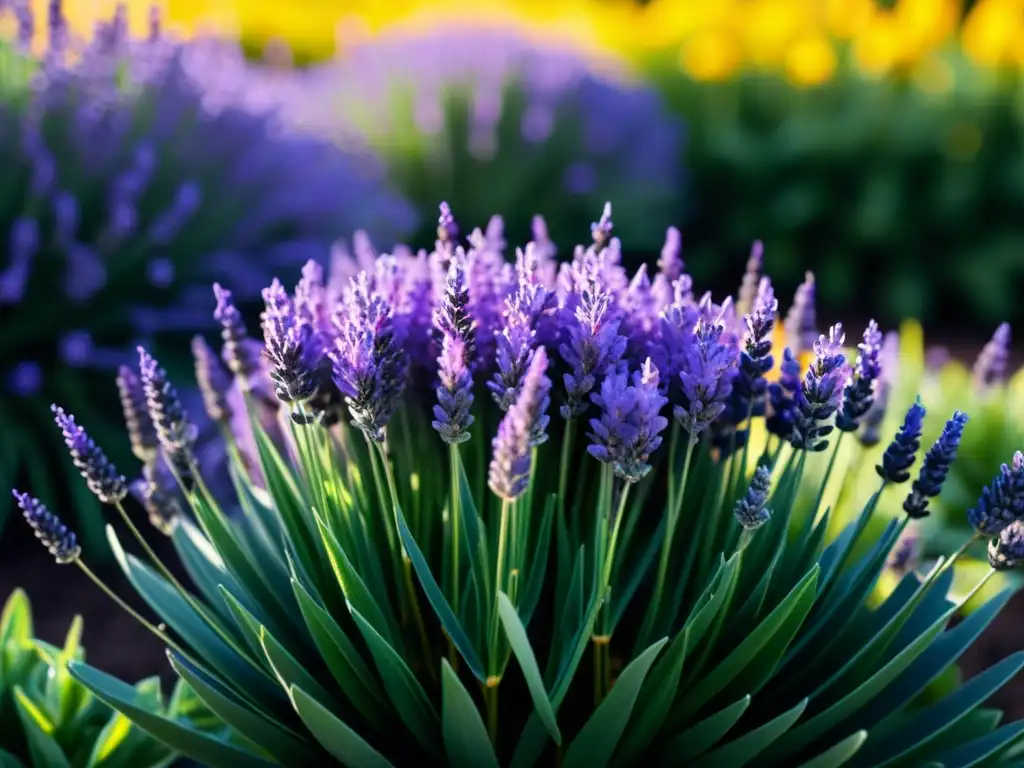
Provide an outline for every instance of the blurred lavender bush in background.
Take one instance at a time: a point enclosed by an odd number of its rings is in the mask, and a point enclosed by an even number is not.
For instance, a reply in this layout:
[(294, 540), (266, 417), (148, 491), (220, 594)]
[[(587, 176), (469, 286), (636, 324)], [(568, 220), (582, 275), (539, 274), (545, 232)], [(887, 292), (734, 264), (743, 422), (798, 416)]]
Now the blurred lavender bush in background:
[[(555, 209), (560, 214), (549, 222), (552, 240), (571, 241), (572, 234), (586, 227), (605, 199), (616, 197), (616, 220), (633, 232), (662, 233), (681, 191), (680, 153), (682, 146), (682, 124), (666, 112), (657, 93), (629, 77), (620, 62), (610, 57), (598, 59), (570, 46), (568, 42), (538, 38), (530, 32), (476, 22), (410, 33), (397, 27), (369, 40), (348, 40), (339, 32), (339, 54), (334, 60), (311, 68), (294, 80), (295, 90), (287, 111), (302, 127), (352, 149), (368, 146), (381, 155), (396, 186), (421, 210), (430, 210), (438, 198), (447, 199), (467, 222), (482, 223), (496, 210), (502, 210), (508, 233), (526, 238), (534, 212)], [(425, 224), (418, 241), (433, 242), (433, 227)], [(661, 242), (651, 239), (634, 246), (656, 250)]]
[[(0, 476), (10, 479), (24, 472), (36, 493), (47, 497), (65, 487), (47, 474), (47, 452), (60, 436), (55, 429), (27, 415), (45, 413), (38, 402), (67, 401), (97, 438), (120, 425), (116, 398), (106, 397), (118, 365), (133, 360), (135, 345), (208, 326), (210, 281), (229, 278), (239, 301), (254, 299), (272, 274), (288, 275), (311, 257), (325, 255), (333, 239), (348, 234), (355, 221), (385, 240), (406, 232), (413, 221), (412, 212), (385, 188), (380, 169), (368, 155), (347, 155), (331, 144), (286, 128), (278, 118), (280, 79), (247, 64), (233, 43), (200, 38), (181, 44), (162, 35), (160, 14), (152, 12), (148, 39), (130, 39), (123, 6), (86, 41), (72, 38), (57, 1), (51, 4), (48, 46), (36, 56), (26, 49), (38, 23), (27, 5), (6, 8), (17, 18), (17, 40), (4, 41), (0, 133), (4, 173), (0, 188), (0, 342)], [(173, 369), (190, 361), (169, 356), (163, 361)], [(98, 525), (85, 525), (83, 534), (100, 533)], [(82, 495), (78, 508), (97, 509)], [(0, 506), (0, 526), (9, 509)]]

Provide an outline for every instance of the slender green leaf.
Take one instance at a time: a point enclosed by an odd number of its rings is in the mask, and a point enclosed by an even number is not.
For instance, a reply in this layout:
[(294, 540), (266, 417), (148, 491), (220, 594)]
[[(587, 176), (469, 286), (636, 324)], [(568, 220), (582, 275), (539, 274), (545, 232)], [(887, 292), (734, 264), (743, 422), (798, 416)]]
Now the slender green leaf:
[(30, 641), (33, 636), (33, 626), (30, 603), (24, 589), (17, 588), (12, 591), (5, 604), (0, 620), (0, 647), (17, 640)]
[(88, 688), (101, 700), (127, 717), (139, 727), (175, 750), (211, 768), (268, 768), (276, 764), (261, 757), (232, 745), (212, 735), (198, 731), (191, 727), (145, 710), (134, 703), (137, 695), (135, 689), (104, 673), (83, 663), (71, 662), (69, 669), (73, 677)]
[(400, 506), (396, 505), (395, 512), (399, 533), (415, 571), (427, 597), (447, 634), (473, 674), (482, 682), (486, 682), (486, 674), (479, 656), (462, 626), (437, 583), (423, 555), (408, 526)]
[(401, 656), (370, 624), (353, 606), (350, 611), (368, 646), (391, 702), (408, 729), (414, 734), (419, 742), (433, 754), (439, 757), (437, 738), (439, 734), (439, 717), (422, 687)]
[(233, 693), (224, 688), (215, 680), (206, 675), (174, 651), (170, 651), (168, 655), (171, 665), (206, 705), (224, 722), (285, 765), (312, 765), (322, 756), (316, 748), (297, 733), (251, 709)]
[(442, 659), (442, 722), (445, 747), (451, 765), (469, 768), (498, 768), (499, 764), (478, 709), (471, 696), (462, 684), (446, 659)]
[(751, 697), (747, 695), (675, 736), (666, 742), (660, 752), (666, 759), (670, 759), (674, 762), (683, 762), (699, 756), (715, 745), (736, 725), (751, 703)]
[(72, 768), (54, 736), (55, 725), (48, 717), (30, 698), (21, 686), (15, 686), (13, 690), (15, 707), (25, 735), (34, 765), (50, 768)]
[(333, 696), (315, 679), (313, 675), (284, 648), (273, 636), (265, 626), (260, 627), (260, 641), (264, 653), (283, 689), (287, 691), (294, 685), (298, 685), (313, 696), (325, 706), (334, 706), (336, 702)]
[(577, 735), (570, 745), (565, 757), (565, 768), (586, 768), (590, 766), (604, 766), (609, 763), (628, 723), (645, 679), (657, 656), (668, 641), (664, 638), (654, 644), (627, 666), (619, 677), (607, 696)]
[(498, 592), (498, 606), (499, 614), (512, 650), (518, 661), (527, 683), (537, 714), (557, 744), (561, 744), (561, 737), (554, 711), (547, 693), (534, 652), (527, 635), (514, 606), (503, 592)]
[(15, 756), (1, 749), (0, 750), (0, 768), (26, 768)]
[(537, 534), (537, 541), (535, 550), (529, 566), (526, 584), (520, 603), (519, 611), (525, 625), (528, 625), (542, 594), (548, 564), (552, 525), (556, 503), (556, 497), (552, 494), (548, 498)]
[(981, 765), (1002, 751), (1013, 742), (1024, 735), (1024, 722), (1019, 721), (1007, 725), (986, 735), (963, 744), (941, 756), (942, 764), (948, 768), (970, 768)]
[(295, 685), (291, 687), (290, 694), (296, 710), (308, 729), (326, 750), (348, 768), (395, 768), (388, 760), (314, 698)]
[(853, 734), (814, 758), (802, 764), (799, 768), (838, 768), (848, 762), (858, 751), (868, 737), (868, 732), (862, 730)]
[(796, 706), (774, 719), (708, 754), (694, 764), (694, 768), (741, 768), (759, 755), (767, 748), (787, 733), (802, 715), (807, 705), (807, 700), (805, 699)]

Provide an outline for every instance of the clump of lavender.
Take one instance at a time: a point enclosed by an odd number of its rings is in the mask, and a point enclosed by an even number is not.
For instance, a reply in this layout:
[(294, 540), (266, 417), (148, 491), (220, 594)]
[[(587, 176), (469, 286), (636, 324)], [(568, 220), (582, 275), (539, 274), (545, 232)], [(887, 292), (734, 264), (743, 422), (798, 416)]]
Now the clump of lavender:
[(787, 345), (793, 349), (797, 359), (803, 353), (811, 350), (818, 337), (816, 306), (816, 285), (813, 273), (807, 272), (803, 283), (797, 288), (793, 302), (785, 318), (784, 325)]
[(996, 330), (991, 339), (985, 346), (979, 355), (974, 365), (973, 376), (975, 387), (980, 391), (984, 391), (1003, 382), (1005, 378), (1009, 357), (1009, 348), (1011, 337), (1011, 330), (1009, 324), (1004, 322)]
[(301, 411), (303, 404), (314, 396), (317, 388), (316, 371), (317, 361), (311, 356), (317, 351), (311, 343), (312, 326), (298, 317), (294, 304), (276, 277), (271, 285), (263, 291), (265, 310), (262, 317), (265, 344), (264, 354), (270, 364), (270, 376), (275, 386), (275, 391), (279, 401), (293, 408), (292, 419), (302, 421)]
[[(92, 40), (80, 39), (62, 16), (62, 3), (49, 3), (49, 29), (57, 35), (38, 56), (2, 31), (6, 63), (0, 121), (6, 178), (14, 180), (0, 212), (0, 311), (5, 326), (19, 329), (4, 339), (0, 359), (0, 408), (13, 417), (6, 427), (33, 442), (41, 432), (21, 415), (29, 401), (81, 402), (78, 415), (99, 430), (116, 426), (117, 415), (96, 391), (132, 360), (134, 344), (206, 327), (205, 292), (212, 279), (229, 279), (240, 300), (254, 300), (274, 269), (296, 267), (361, 221), (383, 235), (407, 231), (414, 219), (412, 210), (388, 190), (374, 158), (350, 153), (285, 125), (276, 107), (286, 101), (287, 81), (248, 64), (234, 43), (200, 36), (184, 42), (165, 36), (158, 23), (146, 39), (130, 38), (123, 8), (100, 24)], [(33, 17), (37, 3), (0, 3), (0, 21), (14, 12), (20, 35), (30, 39), (42, 20)], [(24, 451), (4, 460), (3, 474), (22, 472)], [(189, 368), (187, 353), (165, 360), (176, 374)], [(51, 460), (58, 446), (51, 437), (42, 448)], [(95, 519), (81, 532), (91, 539), (101, 521)]]
[[(632, 194), (616, 203), (616, 222), (638, 237), (637, 247), (655, 249), (659, 244), (649, 221), (668, 220), (678, 195), (679, 165), (665, 160), (679, 155), (683, 127), (652, 88), (631, 78), (619, 61), (578, 50), (573, 40), (526, 34), (510, 26), (481, 21), (439, 27), (411, 35), (395, 29), (362, 41), (347, 40), (343, 52), (333, 61), (309, 68), (298, 82), (287, 111), (297, 122), (346, 146), (369, 146), (385, 158), (390, 176), (420, 211), (434, 207), (439, 191), (463, 221), (481, 224), (495, 211), (502, 211), (509, 232), (528, 232), (536, 210), (558, 211), (551, 234), (555, 242), (575, 242), (603, 202), (629, 188)], [(419, 240), (434, 240), (434, 222), (423, 222)], [(507, 178), (508, 168), (515, 168), (518, 184), (494, 183), (492, 179)]]
[(625, 372), (610, 374), (603, 382), (599, 393), (593, 394), (591, 398), (601, 411), (600, 417), (590, 420), (592, 444), (587, 448), (589, 453), (603, 463), (611, 464), (616, 475), (631, 483), (639, 482), (652, 469), (648, 458), (662, 443), (661, 433), (668, 426), (668, 420), (659, 413), (669, 401), (659, 391), (659, 372), (649, 357), (639, 371), (633, 372), (632, 383)]
[(392, 308), (381, 295), (370, 288), (369, 276), (364, 272), (354, 279), (342, 305), (337, 310), (333, 319), (337, 334), (333, 348), (328, 353), (332, 362), (334, 382), (344, 396), (355, 425), (362, 430), (369, 440), (383, 443), (387, 426), (405, 387), (407, 359), (395, 334)]
[(995, 537), (1012, 524), (1024, 517), (1024, 453), (1017, 451), (1013, 456), (1010, 464), (1003, 464), (994, 479), (984, 488), (980, 497), (974, 506), (967, 513), (968, 520), (979, 535), (990, 538)]
[(758, 529), (770, 520), (771, 516), (770, 510), (766, 508), (771, 482), (771, 471), (767, 466), (761, 465), (756, 469), (746, 493), (736, 504), (733, 512), (734, 516), (744, 529), (750, 531)]
[(537, 351), (524, 378), (519, 397), (500, 422), (497, 434), (492, 443), (493, 454), (489, 469), (488, 485), (496, 495), (506, 501), (513, 501), (524, 493), (527, 489), (531, 467), (531, 448), (545, 441), (544, 430), (547, 423), (546, 409), (549, 399), (550, 382), (546, 376), (547, 356), (542, 350)]
[(724, 338), (725, 326), (721, 320), (709, 321), (702, 317), (698, 322), (690, 344), (684, 353), (685, 359), (680, 374), (682, 404), (674, 406), (674, 415), (688, 435), (691, 444), (696, 444), (702, 434), (723, 413), (732, 390), (731, 374), (737, 363), (737, 349)]
[(882, 459), (882, 463), (876, 466), (877, 473), (887, 483), (903, 483), (910, 479), (909, 469), (915, 462), (921, 439), (923, 420), (927, 411), (918, 398), (907, 411), (902, 425), (884, 453)]
[(828, 336), (821, 335), (814, 345), (815, 358), (805, 376), (796, 398), (797, 413), (791, 440), (795, 447), (811, 452), (822, 452), (827, 446), (827, 437), (833, 430), (833, 425), (828, 422), (841, 405), (846, 374), (844, 367), (845, 357), (840, 351), (845, 340), (841, 324), (836, 324), (830, 330)]
[(583, 277), (585, 282), (579, 295), (579, 302), (564, 331), (566, 340), (559, 346), (560, 355), (571, 370), (563, 376), (566, 392), (566, 400), (559, 411), (565, 420), (580, 417), (587, 409), (586, 398), (601, 378), (617, 367), (626, 348), (626, 338), (618, 333), (619, 321), (611, 315), (612, 296), (603, 287), (600, 262), (595, 262), (587, 268)]
[(195, 426), (188, 420), (176, 388), (170, 381), (166, 372), (144, 348), (139, 347), (140, 375), (146, 398), (148, 410), (164, 455), (183, 482), (188, 482), (191, 478), (194, 459), (193, 449), (197, 433)]
[(51, 512), (38, 499), (15, 490), (13, 495), (25, 519), (36, 535), (54, 558), (58, 564), (68, 564), (76, 561), (81, 554), (81, 548), (73, 531), (66, 527), (56, 515)]
[(871, 319), (864, 333), (863, 340), (858, 346), (859, 352), (852, 376), (843, 393), (843, 402), (842, 407), (836, 419), (836, 427), (843, 432), (854, 432), (859, 428), (861, 420), (869, 411), (874, 403), (876, 383), (881, 375), (881, 356), (883, 337), (875, 321)]
[(912, 490), (902, 506), (910, 518), (919, 519), (929, 516), (928, 505), (930, 499), (939, 496), (948, 473), (958, 451), (964, 428), (968, 420), (967, 414), (957, 410), (947, 422), (939, 437), (925, 455), (918, 477), (912, 485)]
[(104, 504), (119, 504), (129, 492), (124, 476), (120, 475), (104, 453), (87, 434), (84, 428), (77, 424), (73, 416), (57, 405), (51, 405), (55, 421), (61, 432), (74, 464), (86, 482), (91, 492)]

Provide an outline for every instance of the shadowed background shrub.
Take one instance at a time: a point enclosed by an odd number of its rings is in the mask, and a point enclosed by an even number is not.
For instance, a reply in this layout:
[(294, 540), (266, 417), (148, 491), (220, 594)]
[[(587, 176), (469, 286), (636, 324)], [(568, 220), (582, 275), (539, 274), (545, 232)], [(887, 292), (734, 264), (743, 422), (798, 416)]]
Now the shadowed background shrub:
[[(359, 220), (387, 239), (410, 226), (413, 213), (385, 188), (380, 169), (369, 156), (353, 157), (328, 144), (290, 131), (277, 119), (275, 83), (246, 63), (230, 42), (201, 39), (183, 43), (161, 37), (159, 14), (152, 15), (148, 37), (129, 38), (122, 11), (98, 27), (91, 43), (73, 36), (59, 15), (49, 20), (49, 46), (37, 57), (25, 52), (21, 43), (33, 37), (33, 26), (48, 23), (20, 9), (16, 38), (4, 40), (0, 130), (4, 173), (0, 191), (0, 409), (4, 442), (0, 456), (0, 477), (24, 476), (39, 495), (58, 499), (67, 473), (51, 470), (59, 434), (37, 409), (55, 400), (75, 402), (81, 418), (99, 437), (119, 422), (119, 406), (109, 387), (119, 365), (132, 360), (136, 343), (183, 336), (209, 323), (209, 282), (230, 276), (240, 302), (254, 297), (273, 273), (295, 274), (306, 259), (326, 254), (332, 241)], [(97, 541), (96, 509), (80, 495), (75, 504), (88, 519), (82, 535)], [(169, 354), (166, 363), (180, 372), (192, 368), (188, 354)], [(10, 507), (0, 501), (0, 525)], [(202, 413), (196, 398), (191, 412)]]

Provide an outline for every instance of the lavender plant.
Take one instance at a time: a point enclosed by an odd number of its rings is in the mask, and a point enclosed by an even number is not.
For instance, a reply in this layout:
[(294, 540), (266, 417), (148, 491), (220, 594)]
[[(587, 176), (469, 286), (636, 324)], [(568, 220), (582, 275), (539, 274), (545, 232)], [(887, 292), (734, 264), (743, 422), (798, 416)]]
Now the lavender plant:
[[(257, 299), (273, 270), (296, 270), (311, 255), (321, 253), (358, 218), (383, 235), (408, 225), (411, 214), (381, 185), (378, 169), (323, 142), (285, 130), (275, 110), (282, 100), (276, 80), (248, 66), (229, 42), (197, 39), (183, 44), (163, 35), (159, 13), (152, 14), (148, 39), (128, 37), (124, 5), (99, 24), (91, 41), (72, 38), (58, 2), (51, 2), (49, 19), (36, 19), (27, 4), (2, 4), (0, 18), (14, 14), (18, 37), (1, 43), (0, 127), (4, 176), (0, 202), (0, 426), (5, 436), (0, 475), (8, 479), (27, 474), (35, 491), (54, 500), (55, 479), (43, 470), (52, 463), (52, 441), (40, 441), (35, 405), (56, 400), (70, 404), (108, 445), (115, 426), (116, 402), (96, 385), (133, 357), (134, 346), (204, 326), (208, 282), (229, 275), (238, 300)], [(49, 46), (36, 56), (26, 48), (37, 24), (49, 26)], [(93, 542), (103, 534), (94, 517), (82, 533)], [(188, 358), (177, 354), (167, 359), (179, 372)], [(88, 496), (79, 496), (77, 509), (88, 512)]]
[[(69, 665), (70, 675), (167, 745), (211, 766), (326, 765), (761, 765), (765, 766), (1010, 765), (1020, 760), (1024, 725), (999, 723), (984, 702), (1024, 665), (1020, 652), (948, 693), (933, 688), (1010, 597), (1006, 591), (953, 627), (949, 622), (973, 593), (1024, 557), (1024, 458), (1016, 453), (965, 515), (974, 528), (954, 555), (919, 573), (904, 555), (904, 533), (944, 482), (963, 424), (959, 413), (919, 466), (925, 405), (916, 400), (886, 436), (871, 498), (832, 541), (824, 487), (806, 468), (820, 457), (832, 467), (843, 437), (876, 428), (861, 381), (886, 363), (870, 325), (854, 369), (847, 364), (839, 324), (817, 341), (805, 376), (787, 350), (782, 386), (766, 386), (777, 304), (768, 282), (761, 282), (742, 321), (731, 299), (696, 298), (681, 261), (666, 258), (652, 281), (626, 278), (609, 206), (570, 261), (556, 266), (536, 241), (506, 262), (500, 242), (476, 230), (462, 243), (450, 208), (443, 206), (433, 252), (400, 251), (373, 259), (340, 255), (332, 270), (349, 283), (309, 266), (293, 297), (275, 283), (267, 293), (263, 350), (282, 406), (276, 432), (264, 427), (258, 376), (236, 375), (249, 432), (224, 431), (243, 518), (228, 519), (192, 457), (165, 462), (195, 519), (180, 510), (169, 533), (192, 582), (182, 586), (147, 548), (146, 560), (128, 552), (108, 528), (122, 570), (162, 625), (138, 617), (166, 644), (173, 669), (231, 730), (222, 738), (139, 710), (121, 682), (79, 661)], [(177, 450), (188, 421), (145, 350), (141, 375), (160, 450)], [(58, 561), (92, 574), (72, 533), (30, 497), (18, 496), (28, 522)], [(991, 566), (965, 598), (949, 598), (954, 564), (968, 545), (986, 541)], [(245, 331), (218, 288), (218, 316), (237, 351)], [(899, 562), (902, 581), (878, 604), (872, 589), (889, 562)], [(97, 478), (120, 477), (95, 451), (72, 456)], [(908, 498), (906, 507), (880, 508), (889, 488)], [(888, 521), (877, 538), (866, 533), (878, 517)], [(313, 380), (317, 391), (280, 384)]]
[[(7, 768), (26, 766), (89, 766), (154, 768), (171, 765), (178, 756), (174, 751), (104, 704), (70, 676), (66, 667), (69, 661), (86, 659), (81, 643), (83, 624), (80, 616), (74, 619), (61, 648), (34, 638), (32, 613), (28, 598), (22, 590), (15, 590), (7, 599), (0, 617), (0, 652), (2, 656), (2, 673), (0, 677), (0, 716), (5, 724), (0, 734), (0, 762)], [(169, 700), (165, 702), (160, 692), (160, 680), (154, 677), (143, 681), (130, 689), (140, 710), (202, 728), (224, 729), (183, 681), (177, 683)]]
[[(659, 233), (647, 233), (646, 221), (666, 218), (680, 191), (681, 124), (665, 111), (657, 94), (628, 73), (624, 64), (607, 54), (579, 51), (571, 41), (545, 38), (509, 26), (446, 20), (434, 28), (412, 32), (395, 29), (366, 40), (339, 38), (340, 51), (335, 60), (313, 66), (297, 86), (289, 112), (296, 121), (347, 146), (369, 146), (380, 154), (404, 196), (425, 211), (443, 196), (468, 220), (481, 221), (494, 210), (502, 211), (510, 234), (526, 237), (534, 210), (560, 210), (549, 237), (564, 242), (589, 223), (593, 211), (616, 190), (631, 190), (617, 201), (617, 219), (632, 231), (645, 233), (635, 245), (650, 250), (659, 245)], [(421, 242), (430, 242), (429, 228), (423, 227)]]

